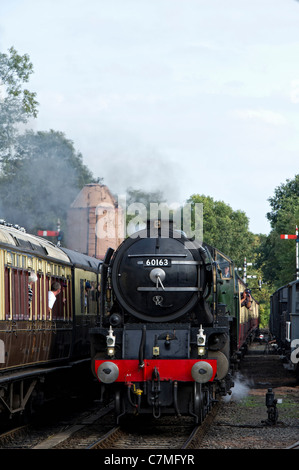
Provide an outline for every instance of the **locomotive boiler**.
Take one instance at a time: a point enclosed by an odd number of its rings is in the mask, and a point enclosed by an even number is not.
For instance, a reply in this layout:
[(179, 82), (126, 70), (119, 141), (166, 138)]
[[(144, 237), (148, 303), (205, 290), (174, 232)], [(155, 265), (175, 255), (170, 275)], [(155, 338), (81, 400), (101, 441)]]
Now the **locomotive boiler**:
[(232, 261), (213, 247), (190, 240), (180, 231), (175, 229), (171, 224), (157, 220), (149, 222), (147, 227), (125, 240), (116, 251), (108, 250), (102, 266), (101, 277), (101, 307), (97, 326), (90, 330), (93, 362), (92, 369), (102, 387), (102, 396), (113, 398), (118, 422), (124, 414), (151, 414), (157, 418), (164, 414), (192, 415), (197, 423), (201, 423), (219, 395), (229, 394), (233, 384), (232, 369), (249, 337), (258, 326), (258, 305), (253, 299), (249, 310), (241, 304), (241, 295), (246, 287), (235, 272)]

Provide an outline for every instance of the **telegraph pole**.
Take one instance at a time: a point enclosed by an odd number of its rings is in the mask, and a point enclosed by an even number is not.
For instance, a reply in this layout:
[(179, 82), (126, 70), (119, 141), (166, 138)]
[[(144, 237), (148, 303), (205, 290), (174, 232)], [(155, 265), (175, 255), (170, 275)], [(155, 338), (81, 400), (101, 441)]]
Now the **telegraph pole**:
[(60, 230), (60, 219), (58, 219), (57, 222), (57, 229), (56, 231), (50, 230), (38, 230), (37, 234), (38, 236), (47, 237), (57, 237), (57, 246), (59, 246), (61, 245), (61, 241), (63, 234)]
[(253, 263), (248, 263), (246, 257), (244, 258), (243, 271), (243, 281), (246, 285), (247, 283), (247, 279), (252, 278), (257, 278), (257, 276), (255, 275), (247, 275), (247, 266), (252, 266)]
[(296, 224), (296, 233), (294, 234), (281, 234), (280, 237), (282, 239), (295, 239), (296, 241), (296, 278), (298, 281), (299, 277), (299, 240), (298, 231), (298, 227)]

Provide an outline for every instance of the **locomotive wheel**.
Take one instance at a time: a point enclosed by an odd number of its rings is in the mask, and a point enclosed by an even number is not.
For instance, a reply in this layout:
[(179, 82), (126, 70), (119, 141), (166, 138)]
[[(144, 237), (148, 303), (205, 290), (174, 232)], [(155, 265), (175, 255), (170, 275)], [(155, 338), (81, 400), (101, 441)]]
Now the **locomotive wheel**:
[(208, 390), (206, 390), (204, 394), (205, 400), (205, 417), (211, 410), (211, 406), (210, 395), (210, 391)]
[(117, 419), (122, 415), (123, 411), (123, 402), (121, 392), (120, 390), (116, 390), (115, 393), (114, 404), (115, 414), (117, 418)]
[(202, 424), (204, 417), (204, 396), (202, 392), (202, 384), (195, 382), (194, 385), (193, 397), (194, 407), (194, 413), (198, 418), (198, 424)]

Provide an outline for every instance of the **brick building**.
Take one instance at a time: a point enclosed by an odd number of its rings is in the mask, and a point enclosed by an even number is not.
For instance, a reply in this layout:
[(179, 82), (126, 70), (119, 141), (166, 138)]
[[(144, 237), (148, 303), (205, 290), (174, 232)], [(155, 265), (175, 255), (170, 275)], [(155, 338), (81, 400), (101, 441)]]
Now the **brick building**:
[(114, 198), (107, 187), (108, 186), (93, 183), (85, 185), (69, 208), (67, 219), (67, 247), (100, 259), (104, 258), (106, 251), (109, 247), (116, 249), (123, 240), (124, 228), (124, 215), (122, 209), (118, 207)]

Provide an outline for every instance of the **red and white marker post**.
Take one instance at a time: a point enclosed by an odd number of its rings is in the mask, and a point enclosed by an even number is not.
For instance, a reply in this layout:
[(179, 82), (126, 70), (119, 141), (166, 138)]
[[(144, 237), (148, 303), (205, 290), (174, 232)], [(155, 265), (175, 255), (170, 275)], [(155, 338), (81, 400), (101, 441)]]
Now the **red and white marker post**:
[(295, 239), (296, 241), (296, 278), (298, 281), (299, 277), (299, 242), (298, 231), (298, 227), (296, 224), (296, 234), (281, 234), (280, 237), (282, 239)]

